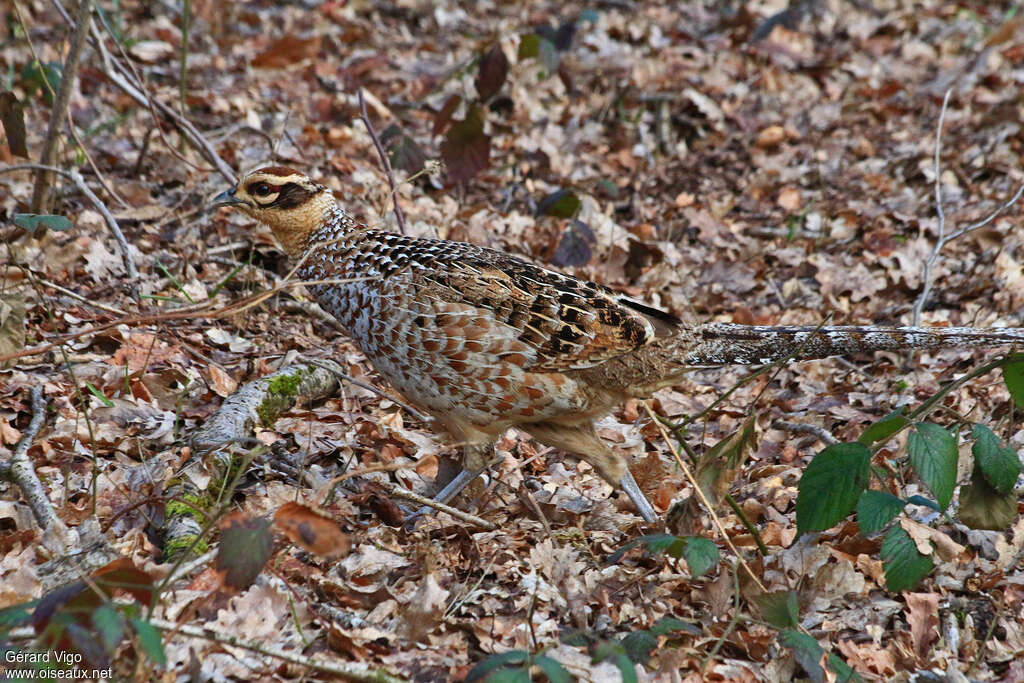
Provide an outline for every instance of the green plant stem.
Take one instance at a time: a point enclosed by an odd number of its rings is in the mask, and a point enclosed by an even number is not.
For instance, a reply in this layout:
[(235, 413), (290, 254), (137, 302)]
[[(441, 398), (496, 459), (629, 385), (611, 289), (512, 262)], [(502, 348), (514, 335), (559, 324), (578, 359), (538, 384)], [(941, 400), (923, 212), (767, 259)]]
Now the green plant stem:
[(740, 519), (744, 526), (753, 537), (760, 553), (764, 557), (769, 556), (769, 551), (761, 538), (757, 529), (742, 510), (734, 498), (730, 494), (726, 493), (724, 497), (726, 501), (733, 511)]
[(890, 440), (938, 407), (942, 399), (952, 391), (977, 378), (1011, 363), (1024, 361), (1024, 353), (1015, 353), (1007, 355), (976, 368), (959, 379), (949, 382), (931, 397), (926, 400), (916, 409), (907, 415), (907, 424), (900, 428), (884, 441), (876, 444), (872, 449), (872, 454), (876, 453)]

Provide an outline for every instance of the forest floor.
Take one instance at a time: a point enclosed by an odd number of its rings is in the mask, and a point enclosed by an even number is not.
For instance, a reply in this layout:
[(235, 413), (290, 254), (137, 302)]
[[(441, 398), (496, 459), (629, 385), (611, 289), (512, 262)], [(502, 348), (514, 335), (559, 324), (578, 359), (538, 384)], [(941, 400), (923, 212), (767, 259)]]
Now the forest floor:
[[(332, 188), (350, 213), (369, 224), (399, 230), (386, 174), (360, 113), (360, 88), (368, 117), (391, 156), (407, 233), (484, 244), (605, 285), (688, 320), (768, 325), (875, 324), (925, 324), (1024, 327), (1024, 202), (1010, 203), (1024, 181), (1024, 18), (1015, 2), (862, 1), (778, 2), (313, 2), (191, 3), (184, 45), (181, 2), (100, 2), (67, 108), (78, 140), (64, 138), (55, 165), (79, 172), (95, 201), (70, 177), (58, 177), (48, 230), (29, 233), (25, 217), (5, 224), (0, 313), (0, 459), (36, 473), (39, 497), (5, 465), (0, 476), (0, 650), (83, 653), (83, 662), (135, 680), (313, 680), (341, 674), (365, 680), (483, 678), (698, 681), (834, 680), (852, 672), (866, 680), (902, 681), (923, 670), (960, 680), (1024, 681), (1024, 522), (985, 532), (911, 504), (905, 513), (933, 534), (918, 545), (934, 566), (912, 588), (889, 590), (880, 533), (863, 533), (853, 515), (819, 533), (797, 534), (798, 483), (810, 460), (832, 442), (856, 442), (866, 428), (903, 406), (909, 411), (1004, 351), (954, 350), (793, 363), (754, 376), (752, 368), (704, 369), (645, 403), (632, 401), (600, 423), (599, 433), (630, 459), (634, 476), (680, 540), (667, 554), (648, 543), (613, 556), (626, 543), (667, 529), (648, 524), (590, 468), (513, 431), (503, 437), (487, 484), (454, 504), (495, 527), (437, 512), (406, 529), (393, 486), (430, 496), (456, 452), (380, 381), (364, 357), (298, 286), (279, 287), (290, 268), (265, 227), (207, 204), (240, 173), (267, 164), (295, 167)], [(37, 162), (52, 112), (45, 75), (60, 78), (70, 27), (49, 1), (16, 0), (0, 35), (0, 100), (7, 134), (0, 142), (0, 164)], [(239, 388), (278, 369), (286, 364), (328, 359), (378, 392), (347, 382), (243, 434), (226, 472), (189, 441)], [(1024, 431), (1004, 376), (995, 370), (947, 392), (927, 419), (959, 434), (961, 482), (970, 480), (971, 424), (987, 425), (1007, 447), (1024, 452)], [(878, 488), (905, 498), (930, 493), (907, 466), (907, 433), (872, 451)], [(34, 175), (0, 168), (0, 213), (30, 214)], [(673, 454), (682, 435), (713, 500), (711, 515)], [(203, 535), (189, 548), (169, 544), (181, 516)], [(25, 136), (14, 132), (12, 97), (24, 107)], [(446, 167), (403, 182), (435, 158)], [(119, 246), (101, 206), (126, 238)], [(142, 103), (118, 83), (135, 80)], [(684, 427), (672, 435), (652, 415)], [(983, 225), (947, 239), (1008, 205)]]

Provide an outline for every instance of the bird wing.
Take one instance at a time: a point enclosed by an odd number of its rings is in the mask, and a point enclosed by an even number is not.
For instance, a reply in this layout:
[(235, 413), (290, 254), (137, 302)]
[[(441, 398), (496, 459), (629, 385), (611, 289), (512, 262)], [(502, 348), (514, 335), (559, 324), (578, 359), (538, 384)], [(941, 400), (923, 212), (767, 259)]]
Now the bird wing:
[(442, 291), (448, 290), (454, 301), (472, 304), (518, 332), (518, 339), (537, 351), (531, 371), (560, 371), (586, 369), (631, 352), (669, 334), (681, 323), (671, 315), (620, 296), (602, 286), (546, 269), (496, 251), (474, 247), (467, 250), (458, 258), (446, 259), (445, 268), (432, 268), (423, 275)]

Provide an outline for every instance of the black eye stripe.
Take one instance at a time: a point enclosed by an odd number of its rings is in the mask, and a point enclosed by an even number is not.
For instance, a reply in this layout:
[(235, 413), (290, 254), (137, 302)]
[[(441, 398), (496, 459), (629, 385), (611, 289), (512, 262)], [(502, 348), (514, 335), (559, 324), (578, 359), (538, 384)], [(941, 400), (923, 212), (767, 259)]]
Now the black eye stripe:
[(249, 194), (256, 197), (266, 197), (272, 194), (280, 192), (281, 186), (268, 183), (264, 181), (257, 181), (248, 185), (246, 189)]

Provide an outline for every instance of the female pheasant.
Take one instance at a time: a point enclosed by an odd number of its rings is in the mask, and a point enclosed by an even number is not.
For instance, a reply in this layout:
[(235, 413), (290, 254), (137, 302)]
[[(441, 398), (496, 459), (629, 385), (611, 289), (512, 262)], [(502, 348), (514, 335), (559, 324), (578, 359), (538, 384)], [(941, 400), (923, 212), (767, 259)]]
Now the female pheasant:
[(498, 436), (514, 426), (591, 464), (610, 484), (624, 488), (645, 520), (653, 523), (658, 515), (637, 487), (623, 459), (596, 435), (593, 422), (630, 397), (646, 397), (658, 389), (678, 383), (688, 369), (704, 366), (766, 363), (785, 358), (806, 359), (871, 351), (1007, 345), (1024, 342), (1023, 329), (831, 327), (762, 327), (727, 324), (686, 325), (675, 316), (626, 298), (604, 287), (547, 269), (495, 250), (458, 242), (412, 238), (360, 225), (345, 213), (330, 190), (291, 168), (269, 167), (251, 172), (213, 200), (213, 206), (231, 206), (269, 226), (289, 257), (299, 261), (298, 276), (306, 281), (333, 281), (308, 287), (323, 308), (337, 318), (379, 373), (414, 405), (435, 417), (453, 438), (465, 444), (465, 475), (438, 497), (449, 496), (481, 471)]

